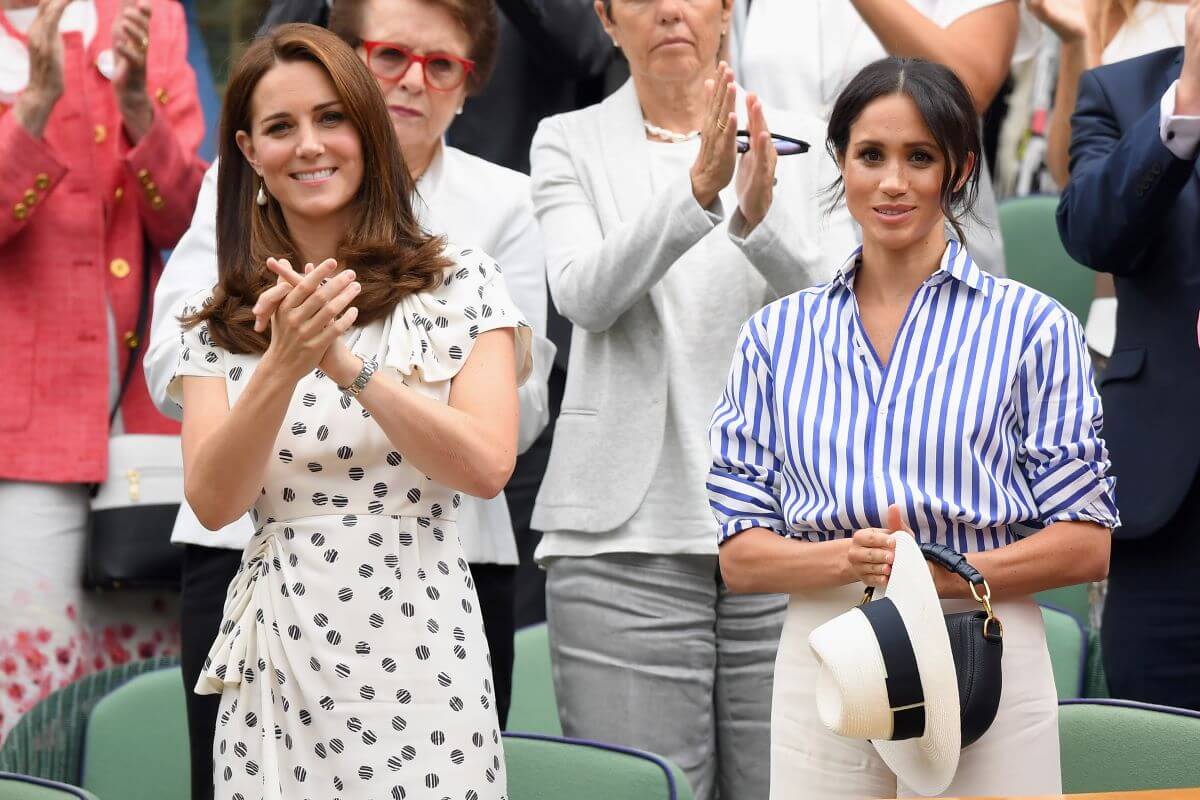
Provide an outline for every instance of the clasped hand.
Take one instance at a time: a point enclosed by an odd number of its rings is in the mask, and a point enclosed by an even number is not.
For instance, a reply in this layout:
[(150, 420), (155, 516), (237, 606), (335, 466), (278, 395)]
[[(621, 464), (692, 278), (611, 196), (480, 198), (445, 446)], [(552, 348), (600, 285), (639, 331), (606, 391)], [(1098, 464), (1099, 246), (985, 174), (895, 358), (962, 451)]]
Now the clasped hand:
[(734, 176), (736, 166), (736, 188), (740, 210), (747, 223), (745, 234), (757, 226), (767, 214), (772, 201), (778, 155), (773, 146), (760, 99), (753, 93), (748, 93), (746, 101), (750, 149), (737, 159), (737, 118), (735, 110), (736, 91), (733, 70), (723, 61), (718, 65), (716, 77), (705, 82), (709, 103), (701, 133), (701, 147), (691, 170), (693, 194), (702, 207), (709, 207)]
[[(850, 548), (847, 552), (847, 564), (849, 572), (854, 578), (869, 587), (883, 588), (887, 585), (895, 558), (895, 536), (900, 535), (912, 535), (912, 531), (904, 522), (898, 506), (893, 505), (888, 508), (886, 516), (886, 528), (866, 528), (855, 531), (852, 537)], [(940, 597), (947, 593), (946, 586), (951, 575), (940, 567), (932, 563), (927, 564)]]
[(361, 369), (361, 362), (340, 339), (352, 327), (358, 316), (358, 309), (350, 305), (362, 290), (352, 269), (337, 273), (337, 262), (330, 258), (316, 266), (307, 264), (304, 276), (296, 273), (288, 260), (269, 258), (266, 266), (278, 276), (277, 283), (260, 295), (254, 307), (256, 332), (271, 328), (270, 344), (264, 357), (294, 381), (318, 367), (340, 386), (348, 386)]

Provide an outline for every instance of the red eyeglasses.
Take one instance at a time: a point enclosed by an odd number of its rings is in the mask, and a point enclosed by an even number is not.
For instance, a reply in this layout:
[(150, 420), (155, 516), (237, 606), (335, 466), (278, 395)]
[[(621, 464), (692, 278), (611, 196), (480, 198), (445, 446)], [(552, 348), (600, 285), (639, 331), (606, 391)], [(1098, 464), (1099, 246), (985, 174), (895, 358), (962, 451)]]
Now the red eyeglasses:
[(475, 70), (475, 62), (446, 53), (430, 53), (426, 55), (419, 55), (409, 48), (395, 43), (374, 41), (363, 41), (367, 64), (370, 71), (380, 79), (399, 82), (414, 63), (421, 63), (424, 82), (429, 89), (440, 91), (452, 91), (460, 87)]

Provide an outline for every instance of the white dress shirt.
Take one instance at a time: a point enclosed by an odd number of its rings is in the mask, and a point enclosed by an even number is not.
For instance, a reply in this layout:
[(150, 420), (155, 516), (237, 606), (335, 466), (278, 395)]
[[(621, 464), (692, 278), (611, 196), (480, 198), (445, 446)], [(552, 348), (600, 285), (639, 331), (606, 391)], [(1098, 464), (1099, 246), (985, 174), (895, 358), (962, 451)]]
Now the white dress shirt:
[[(531, 203), (527, 176), (491, 163), (451, 147), (443, 147), (417, 184), (414, 208), (424, 229), (446, 237), (454, 248), (477, 247), (493, 257), (503, 271), (508, 290), (534, 331), (534, 372), (519, 391), (521, 417), (518, 450), (529, 448), (548, 421), (548, 378), (555, 347), (543, 336), (546, 323), (546, 291), (543, 247)], [(146, 379), (155, 403), (164, 414), (178, 418), (181, 410), (166, 394), (180, 354), (179, 316), (188, 297), (217, 283), (215, 228), (217, 162), (205, 175), (192, 224), (172, 254), (155, 293), (151, 337), (145, 360)], [(458, 518), (463, 547), (469, 563), (517, 564), (518, 556), (504, 494), (488, 500), (465, 496)], [(185, 503), (181, 508), (172, 536), (172, 542), (235, 549), (243, 548), (254, 532), (248, 516), (215, 533), (203, 528)]]

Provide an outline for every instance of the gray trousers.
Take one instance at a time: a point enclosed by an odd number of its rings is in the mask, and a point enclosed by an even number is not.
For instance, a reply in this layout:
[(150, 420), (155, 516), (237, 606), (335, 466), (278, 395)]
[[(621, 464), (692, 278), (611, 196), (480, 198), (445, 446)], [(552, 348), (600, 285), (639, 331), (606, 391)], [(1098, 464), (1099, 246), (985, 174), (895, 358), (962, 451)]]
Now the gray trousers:
[(720, 579), (716, 556), (660, 556), (640, 554), (609, 554), (600, 556), (555, 558), (547, 566), (547, 610), (555, 686), (564, 734), (643, 749), (667, 757), (684, 769), (697, 800), (767, 800), (769, 794), (771, 697), (775, 657), (787, 604), (785, 595), (733, 595)]

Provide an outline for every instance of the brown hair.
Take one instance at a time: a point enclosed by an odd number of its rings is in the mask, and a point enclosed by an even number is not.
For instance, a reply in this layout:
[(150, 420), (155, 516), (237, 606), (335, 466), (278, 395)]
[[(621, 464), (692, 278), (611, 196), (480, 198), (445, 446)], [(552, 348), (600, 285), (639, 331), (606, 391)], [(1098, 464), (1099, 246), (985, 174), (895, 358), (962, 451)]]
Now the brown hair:
[(258, 178), (236, 145), (237, 132), (251, 130), (252, 102), (257, 83), (277, 64), (304, 61), (316, 64), (329, 75), (350, 123), (358, 130), (362, 145), (363, 180), (353, 199), (353, 220), (334, 254), (341, 267), (354, 269), (362, 289), (354, 303), (359, 313), (357, 324), (364, 325), (387, 315), (403, 297), (433, 288), (451, 262), (443, 253), (444, 240), (426, 234), (418, 224), (410, 200), (415, 188), (396, 141), (390, 117), (374, 80), (354, 51), (326, 29), (307, 24), (287, 24), (256, 40), (239, 59), (228, 84), (220, 128), (217, 219), (217, 253), (219, 280), (212, 303), (181, 321), (188, 327), (207, 320), (212, 340), (233, 353), (262, 353), (269, 344), (269, 334), (254, 332), (252, 308), (259, 294), (276, 283), (276, 276), (265, 267), (267, 257), (287, 258), (296, 266), (301, 262), (278, 202), (271, 198), (265, 206), (256, 205)]
[[(475, 70), (468, 76), (467, 87), (469, 94), (477, 94), (488, 82), (496, 60), (498, 41), (498, 20), (494, 0), (421, 0), (446, 11), (466, 32), (470, 41), (469, 58), (475, 62)], [(363, 5), (370, 0), (336, 0), (331, 7), (328, 28), (355, 49), (363, 43), (362, 32)]]

